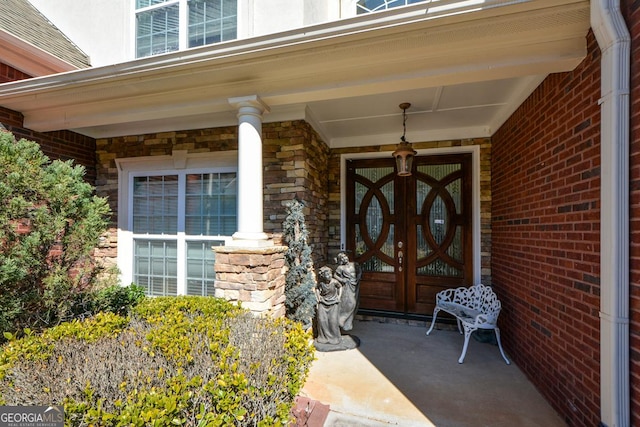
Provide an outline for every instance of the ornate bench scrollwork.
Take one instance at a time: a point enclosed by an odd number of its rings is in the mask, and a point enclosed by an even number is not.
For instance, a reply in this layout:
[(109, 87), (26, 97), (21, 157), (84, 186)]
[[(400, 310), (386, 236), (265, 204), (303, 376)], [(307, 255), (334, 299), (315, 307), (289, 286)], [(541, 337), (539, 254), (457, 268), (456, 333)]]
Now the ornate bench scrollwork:
[(436, 304), (431, 325), (426, 335), (430, 334), (434, 327), (438, 312), (442, 310), (452, 315), (456, 318), (459, 332), (465, 336), (462, 352), (457, 363), (463, 363), (471, 334), (478, 329), (494, 330), (498, 346), (505, 363), (510, 364), (509, 360), (505, 355), (501, 344), (500, 333), (497, 322), (501, 308), (501, 304), (491, 287), (479, 284), (469, 287), (461, 287), (454, 289), (446, 289), (436, 294)]

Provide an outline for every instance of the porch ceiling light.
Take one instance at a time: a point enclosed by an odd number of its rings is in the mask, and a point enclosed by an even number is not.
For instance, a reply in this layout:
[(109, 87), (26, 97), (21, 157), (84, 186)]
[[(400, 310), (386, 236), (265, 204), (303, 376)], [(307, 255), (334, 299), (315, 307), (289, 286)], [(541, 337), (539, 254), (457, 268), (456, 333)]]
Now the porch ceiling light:
[(417, 153), (411, 146), (411, 144), (405, 139), (406, 129), (406, 110), (412, 105), (409, 103), (403, 103), (398, 106), (403, 110), (403, 134), (401, 138), (401, 142), (398, 144), (396, 149), (392, 154), (396, 161), (397, 175), (400, 176), (410, 176), (412, 173), (412, 169), (413, 159)]

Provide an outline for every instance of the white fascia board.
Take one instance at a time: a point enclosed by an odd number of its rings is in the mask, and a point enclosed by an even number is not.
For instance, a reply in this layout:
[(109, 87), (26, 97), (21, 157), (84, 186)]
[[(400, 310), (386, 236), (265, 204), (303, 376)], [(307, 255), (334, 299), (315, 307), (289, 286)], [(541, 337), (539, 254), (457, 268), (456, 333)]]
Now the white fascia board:
[[(530, 72), (531, 56), (540, 56), (545, 62), (535, 74), (558, 71), (557, 65), (548, 66), (560, 56), (570, 65), (580, 61), (588, 25), (588, 3), (582, 0), (552, 2), (543, 0), (512, 2), (494, 0), (485, 2), (488, 9), (435, 19), (426, 16), (424, 3), (404, 8), (398, 12), (374, 14), (246, 40), (239, 40), (102, 67), (0, 85), (1, 105), (24, 113), (26, 126), (41, 131), (127, 125), (132, 123), (229, 112), (228, 98), (257, 93), (270, 106), (305, 103), (317, 100), (363, 95), (368, 91), (389, 92), (388, 81), (393, 80), (396, 91), (402, 84), (441, 85), (448, 78), (454, 84), (466, 80), (511, 77), (506, 74)], [(515, 27), (517, 37), (501, 36), (494, 29)], [(559, 15), (567, 18), (559, 26)], [(547, 26), (540, 30), (538, 22)]]
[(14, 36), (4, 30), (0, 29), (0, 58), (3, 62), (12, 67), (31, 76), (36, 77), (49, 75), (71, 71), (79, 69), (77, 67), (39, 48), (32, 44)]

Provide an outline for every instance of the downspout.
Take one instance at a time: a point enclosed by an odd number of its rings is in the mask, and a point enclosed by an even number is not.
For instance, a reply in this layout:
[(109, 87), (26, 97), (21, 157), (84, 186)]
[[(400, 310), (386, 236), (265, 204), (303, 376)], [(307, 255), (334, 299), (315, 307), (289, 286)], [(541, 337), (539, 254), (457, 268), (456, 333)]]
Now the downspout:
[(591, 25), (601, 50), (601, 97), (599, 101), (601, 110), (601, 254), (601, 293), (600, 324), (601, 426), (612, 427), (630, 427), (629, 298), (629, 99), (630, 77), (630, 36), (620, 10), (619, 0), (591, 0)]

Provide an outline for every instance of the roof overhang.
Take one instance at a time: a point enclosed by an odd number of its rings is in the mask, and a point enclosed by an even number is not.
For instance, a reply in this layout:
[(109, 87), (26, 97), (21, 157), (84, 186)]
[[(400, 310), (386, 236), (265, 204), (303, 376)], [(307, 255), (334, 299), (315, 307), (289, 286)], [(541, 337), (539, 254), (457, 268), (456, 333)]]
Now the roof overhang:
[[(232, 125), (238, 123), (228, 98), (257, 94), (272, 110), (265, 118), (266, 122), (303, 118), (311, 122), (331, 146), (356, 145), (386, 135), (384, 130), (376, 130), (374, 136), (361, 119), (378, 121), (399, 115), (399, 102), (412, 102), (424, 116), (413, 129), (422, 140), (448, 137), (489, 136), (549, 73), (568, 71), (576, 67), (586, 56), (586, 37), (589, 27), (589, 2), (585, 0), (538, 0), (534, 1), (477, 0), (463, 2), (439, 1), (440, 9), (430, 8), (430, 2), (292, 31), (167, 54), (104, 67), (81, 70), (0, 85), (0, 105), (24, 114), (25, 127), (38, 131), (69, 129), (97, 138), (164, 131)], [(477, 95), (473, 105), (462, 105), (465, 97), (461, 90), (475, 90)], [(442, 126), (427, 117), (445, 117), (446, 110), (452, 113)], [(458, 99), (447, 103), (444, 97), (456, 93)], [(496, 98), (494, 91), (504, 86), (504, 95)], [(425, 96), (424, 104), (407, 97)], [(465, 123), (463, 112), (476, 118)], [(486, 111), (482, 117), (471, 112)], [(460, 6), (448, 10), (443, 5)]]
[(31, 76), (36, 77), (66, 72), (79, 69), (75, 66), (65, 61), (9, 33), (0, 28), (0, 58), (8, 65)]

